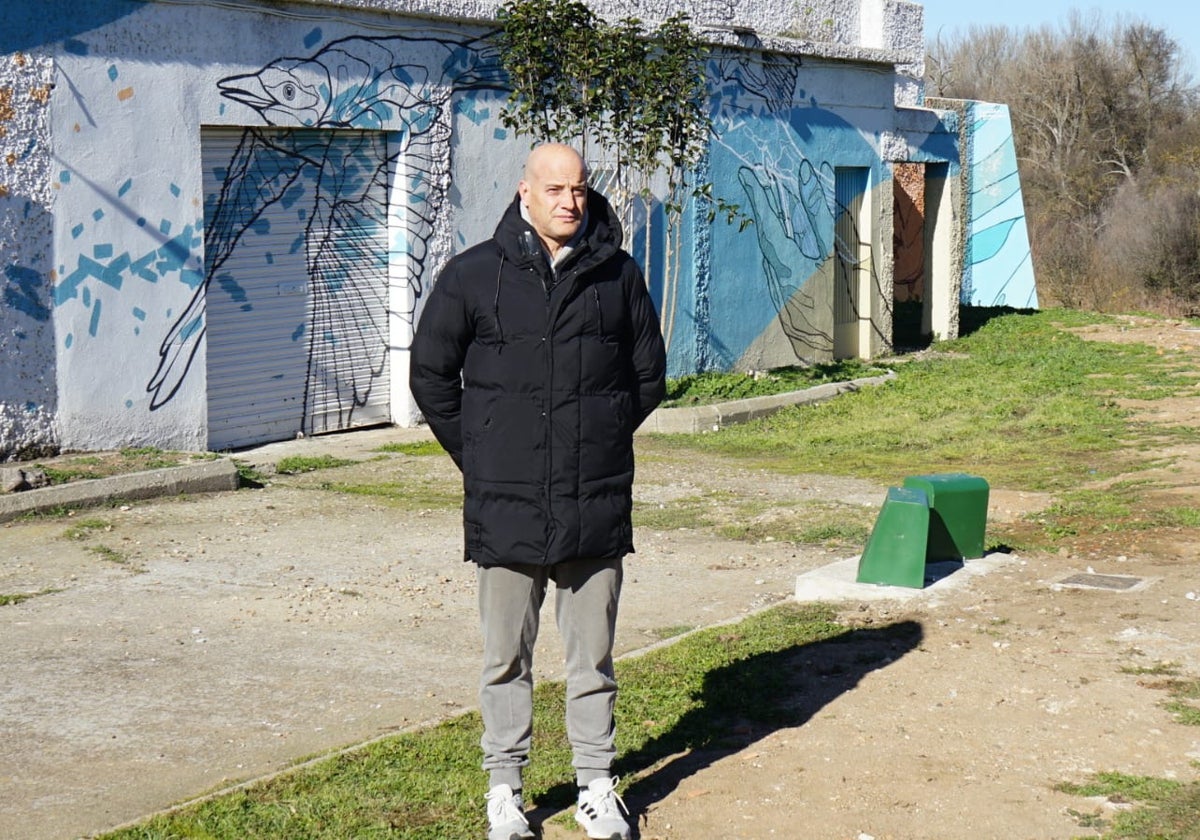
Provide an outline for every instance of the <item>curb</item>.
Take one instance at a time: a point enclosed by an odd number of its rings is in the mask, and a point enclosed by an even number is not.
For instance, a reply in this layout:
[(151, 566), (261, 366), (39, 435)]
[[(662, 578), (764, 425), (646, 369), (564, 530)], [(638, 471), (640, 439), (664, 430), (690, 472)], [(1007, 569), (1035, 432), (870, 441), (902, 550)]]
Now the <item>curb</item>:
[(896, 377), (894, 371), (879, 376), (819, 385), (805, 390), (700, 406), (657, 409), (645, 420), (635, 433), (699, 433), (718, 430), (722, 427), (767, 416), (787, 407), (818, 402), (867, 386), (880, 385)]
[(171, 495), (234, 490), (240, 485), (236, 464), (227, 457), (201, 463), (88, 480), (9, 494), (0, 495), (0, 522), (6, 522), (28, 514), (59, 508), (79, 508), (98, 505), (117, 500), (138, 500)]

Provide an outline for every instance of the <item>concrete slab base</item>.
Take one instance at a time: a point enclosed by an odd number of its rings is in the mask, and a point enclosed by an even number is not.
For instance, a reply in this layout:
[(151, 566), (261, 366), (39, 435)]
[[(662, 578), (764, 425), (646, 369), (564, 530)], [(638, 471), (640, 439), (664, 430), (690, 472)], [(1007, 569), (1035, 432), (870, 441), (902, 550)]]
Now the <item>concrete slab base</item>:
[(1015, 555), (993, 552), (981, 558), (968, 560), (964, 562), (948, 561), (926, 564), (926, 585), (922, 588), (861, 583), (856, 580), (860, 556), (847, 558), (810, 571), (798, 576), (795, 591), (795, 600), (808, 602), (907, 600), (927, 598), (963, 587), (973, 578), (1019, 560)]

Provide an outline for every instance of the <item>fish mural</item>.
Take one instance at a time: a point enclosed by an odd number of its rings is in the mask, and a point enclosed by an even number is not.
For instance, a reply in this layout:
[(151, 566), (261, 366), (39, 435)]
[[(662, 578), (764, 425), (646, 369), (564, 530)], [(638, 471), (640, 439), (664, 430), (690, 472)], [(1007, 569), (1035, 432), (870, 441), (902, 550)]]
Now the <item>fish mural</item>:
[[(380, 294), (355, 282), (343, 266), (373, 257), (353, 252), (355, 237), (348, 235), (365, 221), (384, 226), (389, 209), (372, 196), (385, 195), (399, 167), (402, 195), (391, 200), (402, 208), (406, 236), (398, 248), (405, 256), (401, 281), (410, 291), (411, 307), (398, 314), (410, 327), (427, 279), (429, 245), (446, 204), (450, 181), (451, 98), (464, 91), (506, 90), (506, 77), (494, 47), (484, 38), (467, 39), (397, 36), (375, 38), (354, 36), (332, 42), (311, 56), (275, 59), (257, 72), (226, 77), (218, 82), (221, 96), (255, 111), (267, 126), (302, 129), (352, 129), (389, 132), (386, 155), (373, 159), (342, 132), (245, 129), (225, 173), (214, 205), (206, 206), (204, 279), (160, 343), (158, 367), (147, 385), (153, 411), (170, 402), (185, 381), (206, 329), (206, 296), (236, 289), (221, 272), (240, 241), (260, 223), (266, 210), (280, 202), (305, 202), (308, 222), (304, 238), (311, 306), (307, 335), (310, 346), (310, 375), (305, 391), (304, 418), (309, 418), (318, 395), (333, 393), (348, 414), (364, 401), (387, 356), (388, 323), (349, 324), (363, 295)], [(340, 370), (326, 362), (346, 355), (316, 345), (349, 336), (361, 343), (373, 362), (366, 368)]]

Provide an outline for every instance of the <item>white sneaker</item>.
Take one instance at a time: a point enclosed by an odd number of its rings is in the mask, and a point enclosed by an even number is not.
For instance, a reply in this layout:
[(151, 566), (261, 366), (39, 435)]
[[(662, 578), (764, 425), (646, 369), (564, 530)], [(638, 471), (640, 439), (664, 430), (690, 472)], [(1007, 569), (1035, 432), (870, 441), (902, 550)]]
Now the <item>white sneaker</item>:
[(630, 827), (622, 815), (622, 811), (628, 815), (628, 810), (620, 796), (614, 791), (619, 778), (611, 777), (593, 780), (580, 794), (575, 819), (585, 830), (588, 838), (595, 840), (630, 840)]
[(534, 840), (535, 836), (524, 813), (522, 796), (514, 791), (508, 783), (493, 786), (486, 795), (489, 826), (487, 840)]

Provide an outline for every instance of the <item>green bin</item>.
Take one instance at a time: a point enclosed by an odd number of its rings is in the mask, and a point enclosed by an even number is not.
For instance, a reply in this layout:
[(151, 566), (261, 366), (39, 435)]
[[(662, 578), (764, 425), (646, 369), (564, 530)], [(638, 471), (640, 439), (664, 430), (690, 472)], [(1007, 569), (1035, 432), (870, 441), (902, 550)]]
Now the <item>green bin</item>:
[(960, 473), (947, 473), (905, 477), (904, 487), (922, 490), (928, 497), (930, 512), (928, 543), (926, 560), (930, 562), (979, 558), (984, 555), (985, 533), (989, 494), (988, 482), (981, 477)]

